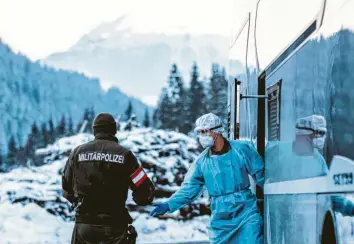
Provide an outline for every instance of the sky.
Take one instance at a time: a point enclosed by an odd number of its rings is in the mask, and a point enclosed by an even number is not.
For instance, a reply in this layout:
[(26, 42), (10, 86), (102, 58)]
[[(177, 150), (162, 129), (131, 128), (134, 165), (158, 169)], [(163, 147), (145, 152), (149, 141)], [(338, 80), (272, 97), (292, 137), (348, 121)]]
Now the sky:
[[(229, 35), (231, 27), (230, 19), (231, 11), (229, 6), (234, 4), (235, 0), (123, 0), (9, 0), (0, 0), (0, 37), (16, 51), (20, 51), (34, 60), (44, 58), (52, 53), (66, 50), (72, 46), (85, 34), (103, 22), (112, 21), (123, 15), (134, 16), (130, 24), (135, 32), (146, 32), (167, 31), (171, 29), (177, 29), (194, 33), (209, 33)], [(247, 2), (247, 0), (242, 0), (238, 2)]]
[[(133, 32), (164, 32), (168, 34), (177, 31), (188, 32), (192, 34), (218, 34), (230, 37), (230, 44), (247, 16), (248, 11), (254, 12), (257, 0), (0, 0), (0, 37), (3, 41), (11, 46), (14, 51), (23, 53), (33, 60), (42, 59), (53, 53), (66, 51), (71, 47), (85, 34), (104, 22), (110, 22), (122, 16), (129, 16), (130, 23), (127, 23)], [(257, 42), (261, 67), (263, 68), (291, 41), (295, 38), (313, 18), (323, 0), (260, 0), (257, 32)], [(244, 52), (245, 33), (242, 34), (230, 54)], [(157, 102), (157, 97), (145, 98), (148, 103), (153, 104)]]
[[(247, 9), (255, 0), (123, 0), (6, 0), (0, 0), (0, 37), (5, 43), (9, 44), (14, 51), (23, 53), (33, 61), (44, 58), (53, 53), (66, 51), (71, 47), (85, 34), (104, 22), (111, 22), (122, 16), (129, 16), (125, 22), (134, 32), (164, 32), (168, 34), (172, 32), (188, 32), (192, 34), (217, 34), (229, 36), (233, 27), (241, 22), (244, 16), (239, 14)], [(156, 105), (158, 97), (157, 95), (140, 98), (145, 102), (151, 105)], [(237, 5), (240, 10), (238, 14), (233, 15), (232, 6)]]

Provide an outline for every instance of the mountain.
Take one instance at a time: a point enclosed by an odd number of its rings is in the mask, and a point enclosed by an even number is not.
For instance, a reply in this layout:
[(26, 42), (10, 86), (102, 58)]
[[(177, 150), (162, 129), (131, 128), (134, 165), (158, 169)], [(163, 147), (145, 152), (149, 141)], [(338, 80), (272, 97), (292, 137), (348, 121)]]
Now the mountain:
[(211, 72), (211, 63), (216, 62), (226, 67), (228, 56), (228, 47), (229, 41), (227, 37), (216, 35), (194, 35), (186, 33), (174, 33), (170, 34), (158, 33), (140, 33), (134, 32), (134, 28), (126, 24), (129, 17), (121, 17), (115, 21), (102, 24), (81, 38), (75, 45), (65, 52), (55, 53), (40, 62), (52, 65), (55, 67), (79, 71), (89, 75), (93, 75), (99, 77), (105, 87), (113, 85), (120, 87), (123, 91), (143, 99), (150, 96), (158, 96), (162, 86), (166, 83), (169, 71), (172, 63), (177, 63), (185, 79), (189, 81), (190, 73), (193, 62), (197, 62), (202, 76), (209, 76)]
[(139, 121), (143, 121), (145, 109), (148, 107), (144, 103), (137, 99), (126, 95), (118, 88), (112, 88), (105, 92), (101, 87), (99, 79), (95, 78), (91, 78), (73, 71), (57, 70), (41, 64), (38, 62), (32, 62), (26, 57), (20, 54), (15, 54), (9, 47), (0, 40), (0, 155), (7, 154), (7, 143), (11, 136), (14, 136), (17, 146), (23, 146), (31, 129), (31, 126), (34, 122), (40, 128), (42, 123), (46, 123), (52, 118), (56, 126), (63, 114), (67, 118), (71, 117), (75, 126), (81, 119), (85, 109), (93, 106), (94, 112), (109, 112), (116, 116), (124, 112), (127, 107), (130, 99), (132, 101), (133, 111), (137, 116)]
[[(75, 147), (93, 139), (93, 135), (84, 133), (62, 138), (54, 143), (36, 151), (37, 155), (42, 156), (46, 164), (39, 167), (21, 167), (6, 173), (0, 173), (0, 220), (0, 233), (2, 240), (8, 243), (19, 243), (31, 241), (31, 243), (69, 243), (73, 227), (74, 214), (68, 202), (62, 197), (61, 180), (62, 173), (68, 156)], [(157, 190), (154, 202), (163, 201), (179, 188), (187, 170), (198, 155), (198, 146), (195, 140), (183, 134), (147, 128), (138, 128), (131, 131), (119, 131), (116, 135), (122, 145), (130, 149), (135, 155), (146, 172), (152, 180)], [(137, 206), (132, 200), (130, 191), (126, 206), (134, 220), (133, 224), (138, 232), (138, 243), (161, 243), (168, 242), (208, 240), (207, 227), (210, 219), (209, 201), (206, 195), (173, 214), (158, 218), (148, 216), (153, 206)], [(13, 223), (21, 225), (21, 231), (13, 227)]]

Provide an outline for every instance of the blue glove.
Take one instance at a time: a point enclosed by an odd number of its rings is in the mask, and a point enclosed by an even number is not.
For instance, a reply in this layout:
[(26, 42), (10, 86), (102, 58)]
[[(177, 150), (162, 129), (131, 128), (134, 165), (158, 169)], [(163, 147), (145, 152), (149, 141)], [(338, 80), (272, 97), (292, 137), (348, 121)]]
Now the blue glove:
[(169, 211), (169, 207), (168, 203), (157, 203), (159, 204), (154, 204), (154, 206), (157, 206), (152, 210), (153, 211), (149, 214), (154, 217), (160, 215), (162, 215)]

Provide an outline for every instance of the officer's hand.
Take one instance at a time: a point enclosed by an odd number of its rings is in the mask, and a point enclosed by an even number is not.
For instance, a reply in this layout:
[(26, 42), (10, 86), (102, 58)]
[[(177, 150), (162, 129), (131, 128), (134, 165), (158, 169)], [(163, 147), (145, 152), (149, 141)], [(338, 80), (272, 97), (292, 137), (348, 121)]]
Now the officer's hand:
[(158, 203), (153, 205), (156, 206), (152, 211), (150, 214), (150, 215), (154, 217), (156, 216), (165, 214), (168, 210), (169, 212), (169, 207), (168, 203)]

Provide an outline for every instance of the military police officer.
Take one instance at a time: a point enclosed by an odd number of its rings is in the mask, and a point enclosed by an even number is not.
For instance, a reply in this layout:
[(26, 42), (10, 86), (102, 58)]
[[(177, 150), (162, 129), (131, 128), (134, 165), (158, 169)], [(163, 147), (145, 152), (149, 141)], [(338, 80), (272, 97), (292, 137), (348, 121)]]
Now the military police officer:
[(63, 196), (72, 203), (75, 208), (76, 213), (75, 218), (75, 225), (72, 237), (72, 243), (135, 243), (136, 233), (133, 227), (131, 226), (132, 220), (125, 206), (129, 186), (132, 191), (133, 200), (139, 205), (149, 205), (153, 200), (155, 188), (131, 151), (119, 145), (118, 140), (115, 136), (116, 132), (116, 123), (112, 115), (105, 113), (99, 113), (94, 120), (93, 129), (95, 139), (74, 149), (71, 153), (65, 167), (62, 180)]

